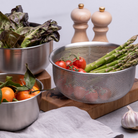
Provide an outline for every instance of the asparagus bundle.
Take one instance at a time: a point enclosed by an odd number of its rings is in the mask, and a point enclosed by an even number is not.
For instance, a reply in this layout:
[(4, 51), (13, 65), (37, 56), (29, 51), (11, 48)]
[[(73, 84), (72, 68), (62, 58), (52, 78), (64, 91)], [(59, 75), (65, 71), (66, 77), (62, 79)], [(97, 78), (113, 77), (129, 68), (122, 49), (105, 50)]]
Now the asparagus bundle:
[(138, 64), (138, 44), (132, 44), (137, 38), (138, 35), (136, 35), (132, 37), (126, 42), (122, 45), (121, 45), (115, 49), (105, 55), (92, 63), (88, 64), (85, 69), (86, 72), (93, 73), (100, 73), (116, 71), (121, 70), (127, 68), (131, 66), (134, 66)]

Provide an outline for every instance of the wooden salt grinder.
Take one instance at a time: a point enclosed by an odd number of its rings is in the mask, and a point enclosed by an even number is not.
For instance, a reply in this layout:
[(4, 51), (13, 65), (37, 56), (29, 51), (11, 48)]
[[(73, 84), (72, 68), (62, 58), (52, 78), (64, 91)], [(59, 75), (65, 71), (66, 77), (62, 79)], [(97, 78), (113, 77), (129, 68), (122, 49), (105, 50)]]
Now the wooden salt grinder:
[(89, 10), (85, 8), (84, 7), (84, 3), (83, 5), (82, 3), (78, 5), (78, 8), (74, 9), (71, 13), (71, 17), (74, 22), (73, 28), (74, 26), (75, 31), (74, 35), (71, 41), (71, 43), (80, 42), (89, 41), (89, 40), (86, 33), (86, 29), (88, 28), (88, 24), (87, 23), (89, 19), (90, 21), (91, 14)]
[(112, 17), (110, 13), (106, 11), (105, 12), (105, 7), (101, 7), (100, 6), (99, 11), (95, 12), (91, 17), (91, 20), (94, 25), (93, 29), (95, 33), (95, 35), (92, 41), (97, 41), (108, 42), (106, 35), (107, 31), (108, 31), (108, 27), (107, 27), (110, 23), (112, 21)]

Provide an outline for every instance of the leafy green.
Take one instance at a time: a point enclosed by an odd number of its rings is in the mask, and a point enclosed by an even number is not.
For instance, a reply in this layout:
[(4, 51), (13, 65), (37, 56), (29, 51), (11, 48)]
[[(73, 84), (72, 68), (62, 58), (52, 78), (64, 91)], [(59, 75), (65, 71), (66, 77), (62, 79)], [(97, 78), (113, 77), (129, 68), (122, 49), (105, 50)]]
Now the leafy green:
[(11, 13), (7, 13), (4, 15), (9, 16), (15, 12), (23, 12), (22, 6), (20, 5), (16, 6), (15, 8), (11, 9)]
[(15, 98), (13, 98), (13, 101), (19, 101)]
[(48, 21), (43, 24), (38, 26), (33, 29), (29, 30), (29, 32), (26, 36), (21, 45), (21, 47), (26, 47), (39, 44), (51, 41), (52, 40), (59, 41), (59, 37), (60, 37), (58, 32), (57, 32), (60, 28), (55, 21), (50, 20)]
[(25, 82), (26, 84), (25, 85), (21, 85), (18, 83), (13, 82), (12, 80), (12, 76), (6, 76), (6, 81), (4, 82), (0, 82), (1, 86), (0, 84), (0, 89), (6, 86), (7, 86), (11, 87), (9, 86), (13, 87), (18, 91), (22, 91), (31, 89), (34, 85), (36, 81), (35, 77), (29, 69), (27, 63), (26, 66), (26, 71), (24, 77)]
[(17, 33), (21, 35), (27, 36), (29, 34), (34, 31), (36, 27), (21, 27), (17, 29), (16, 32)]
[(33, 87), (36, 81), (35, 77), (29, 69), (27, 64), (26, 63), (26, 68), (27, 70), (24, 76), (24, 79), (26, 83), (26, 87), (30, 89)]
[(18, 86), (20, 87), (16, 86), (16, 90), (19, 91), (23, 91), (28, 90), (30, 89), (26, 86), (25, 85), (21, 86)]
[[(12, 86), (13, 87), (17, 90), (19, 91), (28, 90), (29, 88), (23, 85), (23, 86), (18, 83), (16, 83), (11, 80), (7, 80), (0, 85), (0, 89), (7, 86), (8, 87)], [(10, 77), (9, 75), (8, 77)]]
[(5, 99), (4, 98), (2, 102), (9, 102)]
[(1, 82), (0, 89), (4, 87), (5, 86), (7, 86), (7, 81), (2, 83)]
[(5, 14), (9, 19), (10, 20), (15, 23), (18, 28), (22, 26), (26, 27), (24, 26), (29, 26), (28, 17), (29, 19), (28, 14), (29, 13), (24, 13), (21, 5), (19, 5), (17, 6), (11, 10), (11, 13), (7, 13)]
[(15, 24), (11, 21), (10, 20), (8, 17), (1, 12), (0, 13), (0, 34), (5, 30), (16, 30), (17, 28)]
[(10, 30), (5, 30), (7, 31), (3, 31), (0, 36), (0, 40), (2, 43), (1, 47), (4, 48), (21, 48), (21, 44), (25, 37), (23, 36), (25, 35), (20, 35)]
[(60, 37), (59, 33), (58, 32), (61, 28), (62, 27), (58, 26), (56, 21), (50, 20), (47, 21), (41, 25), (38, 24), (32, 27), (30, 22), (28, 22), (28, 13), (24, 13), (21, 5), (19, 5), (17, 6), (11, 10), (11, 13), (8, 13), (4, 15), (1, 11), (0, 14), (0, 47), (5, 48), (21, 48), (33, 46), (41, 44), (52, 41), (53, 40), (57, 42), (59, 41)]
[(6, 81), (11, 80), (12, 80), (13, 77), (11, 76), (6, 76)]

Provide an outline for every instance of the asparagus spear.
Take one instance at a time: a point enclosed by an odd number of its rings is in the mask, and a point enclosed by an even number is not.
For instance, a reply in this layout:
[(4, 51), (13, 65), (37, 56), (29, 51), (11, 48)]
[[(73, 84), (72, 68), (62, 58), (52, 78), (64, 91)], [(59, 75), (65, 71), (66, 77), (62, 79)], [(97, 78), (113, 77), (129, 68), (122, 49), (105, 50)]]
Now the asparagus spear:
[(116, 64), (114, 64), (111, 66), (112, 65), (109, 66), (98, 70), (90, 71), (90, 73), (103, 73), (108, 72), (112, 70), (114, 70), (123, 65), (126, 61), (126, 59), (122, 60), (119, 60), (114, 62), (115, 63), (116, 62)]
[(130, 60), (131, 61), (137, 58), (138, 58), (138, 49), (136, 49), (136, 50), (131, 52), (127, 55), (121, 58), (122, 59), (115, 60), (112, 62), (104, 65), (94, 70), (90, 71), (90, 73), (101, 73), (113, 71), (118, 68), (121, 68), (118, 70), (123, 69), (121, 66), (125, 65), (127, 62), (128, 64)]
[[(118, 56), (114, 61), (107, 64), (101, 66), (93, 70), (94, 71), (100, 70), (114, 65), (120, 62), (125, 59), (127, 54), (123, 54), (123, 55)], [(129, 50), (130, 51), (131, 48), (136, 48), (134, 44), (132, 45), (130, 45), (126, 47), (128, 53)], [(138, 44), (136, 45), (138, 46)], [(137, 48), (138, 48), (138, 47), (137, 47)]]
[(129, 66), (134, 66), (138, 64), (138, 58), (132, 60), (131, 61), (124, 64), (123, 67), (126, 68), (131, 67)]
[[(103, 57), (92, 63), (87, 65), (85, 69), (86, 72), (88, 72), (92, 70), (97, 68), (98, 67), (110, 62), (114, 60), (119, 56), (125, 54), (123, 53), (127, 52), (128, 49), (126, 48), (127, 49), (123, 49), (119, 51), (116, 51), (116, 53), (114, 53), (111, 55), (107, 57)], [(132, 47), (133, 47), (131, 44), (129, 48)]]
[(89, 72), (90, 73), (97, 73), (110, 72), (108, 71), (112, 70), (112, 68), (118, 64), (119, 66), (121, 64), (123, 57), (122, 59), (116, 60), (110, 63), (104, 65), (96, 69)]
[(126, 49), (122, 49), (132, 43), (137, 39), (137, 35), (136, 35), (132, 37), (131, 37), (127, 42), (122, 45), (121, 45), (115, 49), (108, 53), (104, 56), (92, 63), (88, 64), (87, 65), (85, 69), (86, 72), (88, 72), (104, 64), (105, 63), (109, 62), (113, 60), (118, 56), (124, 53), (124, 50), (126, 53)]
[(113, 55), (112, 54), (117, 52), (117, 51), (122, 49), (131, 44), (136, 40), (138, 35), (136, 35), (132, 36), (128, 41), (127, 39), (127, 43), (126, 41), (123, 45), (121, 45), (115, 49), (108, 53), (104, 56), (102, 57), (108, 57), (109, 55)]
[(138, 58), (134, 59), (126, 63), (118, 68), (112, 71), (117, 71), (125, 69), (132, 66), (136, 66), (138, 63)]
[[(127, 51), (127, 52), (117, 57), (114, 61), (110, 62), (107, 64), (105, 64), (91, 71), (91, 72), (103, 69), (114, 65), (118, 63), (122, 62), (122, 60), (126, 59), (127, 62), (128, 58), (130, 58), (131, 55), (131, 57), (134, 56), (135, 51), (137, 51), (138, 47), (138, 44), (134, 44), (136, 45), (132, 44), (130, 45), (126, 47)], [(136, 57), (132, 58), (134, 59)]]
[(131, 66), (134, 66), (138, 64), (137, 60), (138, 62), (138, 49), (135, 49), (137, 50), (131, 53), (128, 53), (130, 54), (126, 57), (128, 58), (127, 62), (123, 64), (123, 65), (116, 69), (110, 70), (110, 71), (114, 72), (112, 71), (117, 71), (122, 70)]

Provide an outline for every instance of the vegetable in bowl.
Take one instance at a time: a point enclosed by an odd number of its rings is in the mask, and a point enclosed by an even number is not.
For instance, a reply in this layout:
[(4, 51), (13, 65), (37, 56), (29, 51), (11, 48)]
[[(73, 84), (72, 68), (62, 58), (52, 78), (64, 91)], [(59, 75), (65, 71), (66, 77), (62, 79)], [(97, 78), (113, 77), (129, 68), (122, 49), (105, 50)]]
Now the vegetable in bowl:
[(3, 102), (10, 102), (23, 100), (31, 98), (40, 93), (40, 91), (39, 87), (35, 84), (36, 82), (35, 76), (32, 73), (28, 67), (27, 63), (26, 66), (26, 71), (23, 79), (17, 80), (19, 81), (18, 83), (13, 81), (12, 78), (12, 76), (6, 76), (6, 78), (5, 82), (0, 81), (0, 103)]
[(134, 35), (123, 44), (119, 46), (113, 50), (103, 56), (95, 61), (86, 65), (85, 71), (89, 73), (105, 73), (119, 71), (128, 68), (132, 66), (136, 66), (138, 63), (138, 44), (132, 44), (137, 38), (138, 35)]
[(35, 26), (35, 27), (30, 25), (32, 24), (28, 21), (28, 13), (24, 13), (21, 5), (19, 5), (17, 6), (11, 10), (11, 13), (3, 14), (4, 13), (0, 12), (0, 47), (3, 48), (23, 48), (37, 45), (52, 41), (53, 40), (57, 42), (59, 41), (60, 37), (59, 33), (58, 32), (61, 28), (61, 26), (58, 26), (56, 21), (52, 20), (49, 20), (44, 23), (40, 25)]

